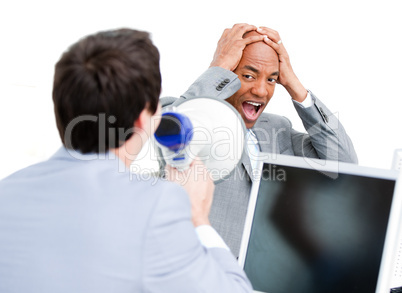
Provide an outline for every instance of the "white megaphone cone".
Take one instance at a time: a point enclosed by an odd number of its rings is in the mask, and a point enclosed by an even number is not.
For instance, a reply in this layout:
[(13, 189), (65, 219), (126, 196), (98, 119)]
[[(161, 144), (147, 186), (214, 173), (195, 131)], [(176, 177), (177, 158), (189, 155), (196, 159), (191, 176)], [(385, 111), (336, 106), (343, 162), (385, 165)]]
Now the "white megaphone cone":
[(180, 170), (184, 170), (188, 168), (193, 160), (198, 157), (203, 161), (213, 180), (216, 181), (223, 179), (228, 176), (237, 165), (242, 157), (246, 132), (244, 123), (240, 115), (235, 108), (225, 101), (206, 97), (201, 97), (185, 100), (175, 107), (166, 109), (162, 116), (161, 122), (155, 133), (156, 142), (160, 146), (163, 157), (166, 163)]

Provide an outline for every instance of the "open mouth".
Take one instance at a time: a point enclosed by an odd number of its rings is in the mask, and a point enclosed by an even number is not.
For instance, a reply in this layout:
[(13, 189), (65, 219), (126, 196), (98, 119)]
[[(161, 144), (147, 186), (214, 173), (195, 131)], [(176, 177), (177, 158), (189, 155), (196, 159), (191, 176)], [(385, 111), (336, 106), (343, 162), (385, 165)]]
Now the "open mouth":
[(243, 111), (247, 119), (252, 120), (254, 120), (258, 118), (260, 109), (261, 109), (262, 104), (260, 103), (253, 102), (249, 101), (246, 101), (242, 103)]

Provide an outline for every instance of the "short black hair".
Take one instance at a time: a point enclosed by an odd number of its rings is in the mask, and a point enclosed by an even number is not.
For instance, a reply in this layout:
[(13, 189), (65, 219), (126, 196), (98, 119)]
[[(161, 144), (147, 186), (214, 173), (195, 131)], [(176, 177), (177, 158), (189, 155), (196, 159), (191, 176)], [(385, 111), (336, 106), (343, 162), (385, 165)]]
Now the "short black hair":
[(53, 93), (54, 108), (58, 130), (63, 144), (68, 148), (77, 150), (83, 153), (93, 152), (97, 153), (121, 146), (133, 133), (133, 126), (142, 111), (147, 108), (153, 115), (157, 109), (161, 89), (160, 58), (158, 50), (153, 44), (147, 32), (129, 29), (120, 29), (101, 32), (86, 37), (71, 46), (62, 56), (55, 66)]

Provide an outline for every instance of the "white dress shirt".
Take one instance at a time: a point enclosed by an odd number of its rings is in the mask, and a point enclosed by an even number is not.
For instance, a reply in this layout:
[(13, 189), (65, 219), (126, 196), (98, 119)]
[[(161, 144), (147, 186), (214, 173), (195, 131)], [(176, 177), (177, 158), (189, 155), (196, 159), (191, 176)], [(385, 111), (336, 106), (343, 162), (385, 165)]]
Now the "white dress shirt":
[(201, 225), (197, 227), (196, 226), (195, 230), (202, 245), (206, 248), (223, 248), (229, 250), (231, 250), (229, 248), (221, 237), (212, 226), (208, 225)]

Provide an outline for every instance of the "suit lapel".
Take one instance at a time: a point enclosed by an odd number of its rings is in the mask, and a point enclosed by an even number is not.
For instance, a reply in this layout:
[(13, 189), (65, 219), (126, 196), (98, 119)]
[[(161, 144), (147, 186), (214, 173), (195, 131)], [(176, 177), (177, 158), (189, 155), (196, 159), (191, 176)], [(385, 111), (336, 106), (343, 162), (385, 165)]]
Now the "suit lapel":
[(248, 157), (247, 150), (247, 146), (245, 146), (243, 154), (241, 160), (241, 162), (246, 171), (248, 176), (251, 178), (252, 178), (252, 167), (249, 156)]
[(272, 153), (273, 148), (270, 137), (270, 133), (268, 132), (269, 126), (268, 128), (269, 121), (268, 117), (264, 116), (265, 117), (261, 116), (257, 121), (253, 128), (252, 129), (255, 134), (257, 138), (260, 150), (262, 152)]
[[(258, 142), (259, 147), (261, 152), (272, 152), (272, 146), (270, 142), (270, 139), (268, 131), (268, 126), (267, 126), (269, 122), (268, 117), (262, 116), (261, 115), (252, 129), (253, 133), (254, 132)], [(246, 138), (245, 143), (246, 143), (241, 161), (242, 164), (246, 170), (247, 173), (250, 178), (253, 178), (252, 164), (248, 155), (247, 148), (247, 144), (248, 142)]]

